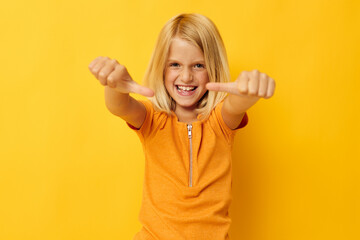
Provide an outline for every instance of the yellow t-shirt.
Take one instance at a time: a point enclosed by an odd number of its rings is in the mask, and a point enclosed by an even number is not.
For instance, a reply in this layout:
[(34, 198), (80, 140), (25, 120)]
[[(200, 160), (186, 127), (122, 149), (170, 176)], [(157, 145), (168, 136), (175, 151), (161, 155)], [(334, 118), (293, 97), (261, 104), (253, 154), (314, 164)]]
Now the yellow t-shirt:
[[(143, 124), (139, 130), (128, 124), (138, 135), (141, 141), (145, 155), (145, 172), (142, 203), (139, 215), (139, 219), (143, 226), (133, 239), (135, 240), (229, 240), (228, 233), (231, 221), (228, 212), (231, 203), (232, 169), (231, 151), (236, 130), (231, 130), (222, 119), (221, 110), (223, 102), (219, 103), (212, 112), (208, 119), (191, 123), (192, 129), (188, 128), (187, 123), (179, 122), (175, 114), (170, 116), (163, 112), (155, 111), (150, 100), (139, 100), (146, 106), (147, 114)], [(246, 113), (238, 129), (247, 125), (248, 118)], [(191, 132), (191, 140), (188, 136)]]

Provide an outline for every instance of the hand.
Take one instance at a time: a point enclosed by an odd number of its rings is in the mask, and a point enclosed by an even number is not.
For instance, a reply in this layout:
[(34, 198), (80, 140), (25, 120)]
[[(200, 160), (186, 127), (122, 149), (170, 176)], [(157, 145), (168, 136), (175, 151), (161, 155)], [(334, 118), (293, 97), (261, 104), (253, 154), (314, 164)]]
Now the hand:
[(208, 90), (212, 91), (216, 91), (227, 92), (231, 94), (242, 96), (246, 96), (246, 95), (259, 98), (263, 97), (263, 98), (267, 99), (273, 96), (275, 88), (275, 81), (264, 73), (260, 73), (257, 69), (250, 72), (244, 70), (234, 82), (226, 83), (208, 83), (206, 86)]
[(267, 99), (273, 96), (275, 89), (275, 81), (264, 73), (262, 73), (257, 70), (250, 71), (243, 71), (239, 76), (234, 82), (226, 83), (209, 83), (206, 85), (207, 89), (211, 91), (215, 91), (226, 92), (237, 96), (236, 98), (232, 97), (241, 105), (241, 111), (245, 111), (253, 105), (261, 98)]
[(111, 59), (108, 57), (100, 57), (102, 56), (96, 58), (90, 63), (88, 67), (91, 72), (100, 82), (103, 86), (107, 86), (114, 89), (116, 91), (122, 93), (135, 93), (140, 94), (147, 97), (151, 97), (154, 96), (154, 92), (149, 88), (140, 85), (133, 80), (124, 66), (118, 63), (116, 59)]

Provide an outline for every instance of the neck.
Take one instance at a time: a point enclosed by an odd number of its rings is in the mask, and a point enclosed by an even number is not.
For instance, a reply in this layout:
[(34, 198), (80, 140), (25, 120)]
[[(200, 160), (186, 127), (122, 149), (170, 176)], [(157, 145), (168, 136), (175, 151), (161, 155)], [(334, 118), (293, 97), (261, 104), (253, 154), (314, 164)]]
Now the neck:
[(183, 108), (177, 105), (175, 110), (175, 114), (177, 117), (179, 122), (191, 123), (197, 121), (197, 114), (194, 109)]

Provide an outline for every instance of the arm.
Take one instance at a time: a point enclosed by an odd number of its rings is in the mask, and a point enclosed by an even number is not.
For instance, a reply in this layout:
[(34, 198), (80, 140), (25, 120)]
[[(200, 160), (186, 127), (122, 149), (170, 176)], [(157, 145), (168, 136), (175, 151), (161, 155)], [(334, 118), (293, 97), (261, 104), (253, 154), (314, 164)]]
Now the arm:
[(118, 116), (135, 127), (140, 128), (146, 116), (146, 110), (144, 105), (129, 95), (129, 93), (136, 93), (150, 97), (154, 94), (151, 89), (141, 86), (134, 81), (133, 81), (126, 68), (118, 63), (115, 59), (112, 60), (107, 57), (98, 57), (90, 63), (89, 68), (92, 73), (100, 82), (105, 88), (105, 104), (109, 111), (115, 115)]
[(108, 110), (113, 114), (120, 117), (124, 120), (129, 123), (136, 128), (140, 128), (144, 120), (145, 120), (146, 112), (145, 106), (132, 97), (128, 94), (120, 93), (109, 87), (105, 86), (104, 90), (105, 94), (105, 103)]
[[(241, 100), (245, 100), (236, 98), (236, 95), (228, 95), (225, 100), (221, 111), (223, 119), (227, 126), (231, 129), (236, 129), (240, 124), (245, 114), (245, 111), (236, 111), (238, 106), (241, 105)], [(240, 103), (238, 104), (235, 103)]]
[(271, 78), (268, 77), (265, 73), (261, 73), (257, 70), (250, 71), (252, 72), (243, 71), (240, 75), (235, 82), (227, 83), (208, 83), (207, 86), (208, 89), (214, 91), (224, 91), (229, 93), (224, 102), (222, 110), (222, 116), (224, 120), (228, 127), (232, 129), (236, 129), (239, 125), (247, 110), (252, 106), (262, 97), (267, 99), (273, 96), (275, 88), (275, 81)]

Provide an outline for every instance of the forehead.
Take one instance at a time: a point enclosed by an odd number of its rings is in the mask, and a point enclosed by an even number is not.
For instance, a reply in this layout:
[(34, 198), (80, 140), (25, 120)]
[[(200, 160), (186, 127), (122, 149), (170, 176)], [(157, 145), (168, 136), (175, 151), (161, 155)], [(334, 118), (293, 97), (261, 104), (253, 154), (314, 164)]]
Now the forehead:
[(204, 58), (202, 50), (197, 46), (193, 43), (187, 40), (177, 37), (176, 37), (171, 40), (168, 57), (170, 59), (172, 58), (180, 60), (204, 60)]

